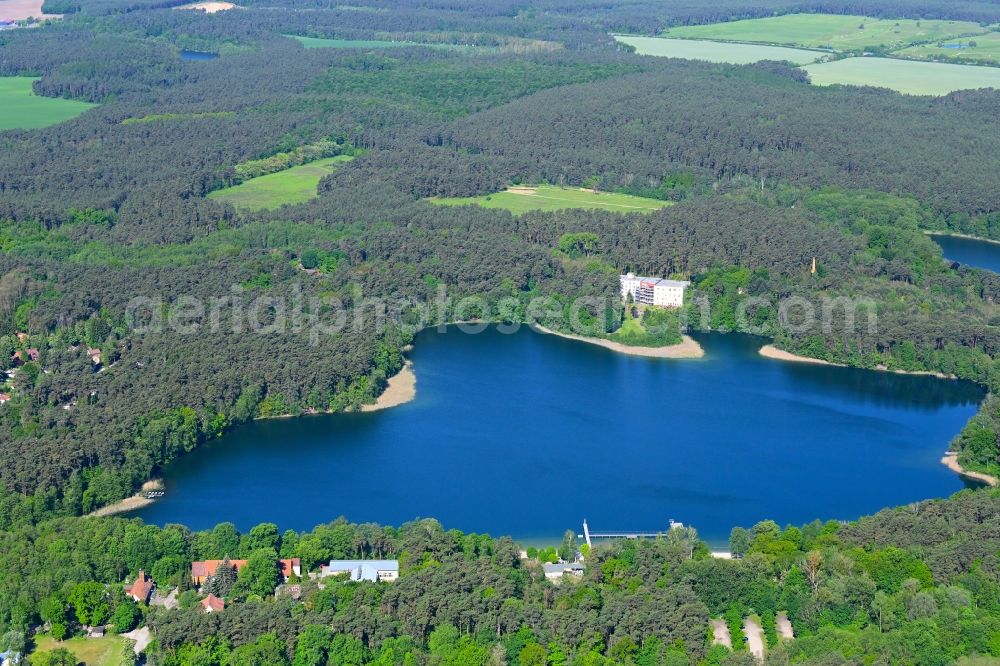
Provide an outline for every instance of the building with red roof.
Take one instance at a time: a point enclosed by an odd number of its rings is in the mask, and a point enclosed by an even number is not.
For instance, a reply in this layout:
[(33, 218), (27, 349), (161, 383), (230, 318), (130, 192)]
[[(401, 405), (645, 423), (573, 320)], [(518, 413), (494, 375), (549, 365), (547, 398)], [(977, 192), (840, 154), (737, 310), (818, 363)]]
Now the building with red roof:
[(136, 579), (133, 584), (125, 589), (126, 594), (138, 603), (148, 603), (150, 597), (155, 586), (153, 579), (140, 570)]

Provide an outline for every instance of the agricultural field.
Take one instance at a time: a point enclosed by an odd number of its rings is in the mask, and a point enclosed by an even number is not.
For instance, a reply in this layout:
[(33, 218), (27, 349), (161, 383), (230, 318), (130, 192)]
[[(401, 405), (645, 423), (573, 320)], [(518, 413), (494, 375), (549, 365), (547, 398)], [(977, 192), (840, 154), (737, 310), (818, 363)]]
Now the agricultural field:
[(734, 41), (785, 45), (846, 51), (877, 47), (897, 49), (928, 41), (935, 42), (965, 35), (983, 34), (988, 31), (977, 23), (961, 21), (900, 19), (896, 20), (877, 19), (860, 16), (817, 14), (789, 14), (789, 15), (712, 24), (676, 27), (666, 32), (666, 36), (674, 38)]
[(274, 209), (286, 204), (294, 204), (303, 203), (317, 196), (317, 187), (320, 180), (331, 173), (342, 163), (349, 161), (354, 157), (341, 155), (314, 161), (271, 174), (249, 179), (238, 185), (211, 192), (208, 197), (217, 200), (230, 203), (236, 208), (254, 211)]
[(59, 642), (46, 635), (36, 638), (36, 648), (34, 654), (49, 652), (58, 648), (64, 648), (73, 653), (78, 661), (86, 666), (118, 666), (122, 663), (123, 639), (116, 635), (107, 635), (102, 638), (73, 638)]
[(531, 211), (551, 211), (572, 208), (597, 209), (621, 212), (651, 212), (671, 204), (671, 202), (616, 193), (596, 192), (588, 189), (543, 185), (511, 187), (502, 192), (474, 197), (448, 198), (434, 198), (429, 200), (433, 203), (444, 205), (461, 205), (474, 204), (489, 208), (499, 208), (507, 210), (516, 215)]
[(32, 85), (36, 78), (30, 77), (0, 77), (0, 131), (14, 129), (32, 129), (44, 127), (68, 120), (96, 105), (86, 102), (39, 96), (32, 91)]
[(822, 52), (776, 46), (734, 43), (730, 42), (619, 35), (615, 37), (617, 41), (633, 46), (638, 54), (734, 64), (750, 64), (763, 60), (782, 60), (801, 65), (814, 62), (824, 56)]
[(1000, 88), (1000, 68), (887, 58), (856, 57), (804, 66), (814, 85), (829, 85), (838, 84), (882, 87), (913, 95), (944, 95), (957, 90), (985, 88)]
[(899, 51), (894, 54), (902, 57), (924, 59), (955, 59), (1000, 65), (1000, 32), (990, 32), (986, 34), (914, 46)]

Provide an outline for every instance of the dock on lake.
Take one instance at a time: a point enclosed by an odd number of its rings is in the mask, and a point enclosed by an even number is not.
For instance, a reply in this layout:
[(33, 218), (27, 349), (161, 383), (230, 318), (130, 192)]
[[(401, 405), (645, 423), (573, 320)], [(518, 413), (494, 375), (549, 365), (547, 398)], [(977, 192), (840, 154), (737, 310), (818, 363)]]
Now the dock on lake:
[[(663, 530), (657, 531), (609, 531), (599, 532), (591, 531), (585, 518), (583, 522), (583, 534), (578, 535), (578, 538), (584, 539), (588, 546), (592, 546), (592, 540), (597, 539), (630, 539), (653, 538), (661, 537), (665, 533)], [(683, 528), (685, 524), (669, 519), (669, 530)]]

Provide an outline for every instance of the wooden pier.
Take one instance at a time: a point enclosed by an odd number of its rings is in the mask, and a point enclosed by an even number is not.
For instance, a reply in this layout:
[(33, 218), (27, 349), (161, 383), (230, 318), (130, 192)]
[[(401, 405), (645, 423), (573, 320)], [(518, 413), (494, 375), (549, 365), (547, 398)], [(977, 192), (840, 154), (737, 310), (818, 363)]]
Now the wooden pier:
[[(599, 532), (591, 531), (586, 520), (583, 520), (583, 534), (578, 535), (578, 538), (584, 539), (588, 546), (592, 546), (592, 540), (597, 539), (631, 539), (654, 538), (660, 537), (665, 534), (666, 530), (656, 531), (611, 531)], [(682, 528), (684, 524), (670, 519), (668, 529), (675, 529)]]

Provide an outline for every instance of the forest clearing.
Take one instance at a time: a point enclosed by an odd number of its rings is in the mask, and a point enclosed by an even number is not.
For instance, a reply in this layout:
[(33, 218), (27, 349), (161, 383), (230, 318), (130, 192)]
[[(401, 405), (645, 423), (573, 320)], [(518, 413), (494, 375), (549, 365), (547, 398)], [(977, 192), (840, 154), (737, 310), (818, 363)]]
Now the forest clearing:
[(471, 197), (462, 197), (452, 198), (446, 197), (430, 199), (433, 203), (452, 206), (474, 204), (487, 208), (502, 208), (517, 215), (529, 211), (550, 211), (570, 208), (599, 209), (623, 212), (648, 212), (668, 206), (670, 202), (624, 194), (595, 191), (591, 189), (538, 185), (536, 186), (515, 186), (494, 194)]
[(44, 127), (65, 121), (77, 116), (95, 105), (87, 102), (39, 96), (32, 91), (32, 84), (38, 79), (34, 77), (16, 76), (14, 77), (0, 77), (0, 131), (11, 129), (32, 129)]
[(311, 162), (280, 171), (247, 180), (237, 185), (209, 193), (208, 198), (230, 203), (237, 208), (252, 210), (264, 210), (277, 208), (283, 205), (302, 203), (317, 196), (317, 187), (320, 180), (334, 171), (338, 165), (351, 160), (351, 156), (341, 155)]

